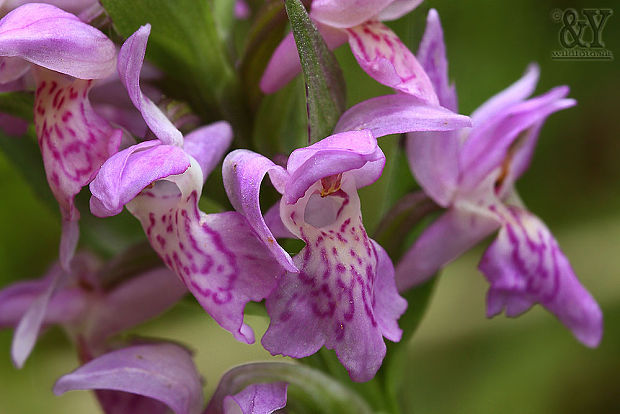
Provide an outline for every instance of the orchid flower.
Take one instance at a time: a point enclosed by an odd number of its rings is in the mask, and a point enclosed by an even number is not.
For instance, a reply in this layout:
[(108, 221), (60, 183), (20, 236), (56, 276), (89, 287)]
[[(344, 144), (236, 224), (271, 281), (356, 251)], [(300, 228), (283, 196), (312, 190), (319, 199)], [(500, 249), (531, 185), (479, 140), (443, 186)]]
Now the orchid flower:
[[(383, 336), (392, 341), (400, 341), (401, 333), (396, 321), (406, 308), (406, 302), (398, 295), (394, 284), (392, 263), (385, 251), (367, 235), (362, 222), (357, 188), (369, 185), (380, 177), (386, 159), (369, 131), (353, 131), (330, 136), (310, 146), (296, 150), (290, 155), (286, 169), (276, 165), (265, 157), (247, 150), (235, 150), (226, 157), (223, 168), (224, 182), (230, 200), (236, 210), (244, 214), (264, 244), (286, 270), (280, 277), (277, 288), (266, 300), (266, 306), (271, 322), (262, 340), (263, 346), (272, 353), (300, 358), (316, 353), (323, 345), (334, 350), (355, 381), (368, 381), (376, 373), (386, 352)], [(267, 172), (275, 188), (283, 195), (281, 201), (263, 219), (259, 204), (260, 183)], [(274, 240), (278, 237), (291, 237), (303, 240), (306, 246), (293, 258)]]
[[(575, 105), (575, 100), (567, 99), (568, 87), (557, 87), (538, 97), (526, 99), (534, 91), (539, 73), (538, 67), (532, 65), (518, 82), (489, 100), (472, 114), (473, 128), (452, 132), (409, 134), (407, 149), (411, 168), (419, 183), (430, 197), (447, 211), (428, 227), (397, 266), (397, 283), (401, 291), (426, 280), (440, 268), (499, 229), (497, 237), (484, 254), (479, 267), (491, 285), (487, 298), (487, 314), (490, 318), (505, 309), (508, 316), (514, 317), (529, 309), (535, 303), (542, 304), (570, 329), (578, 340), (591, 348), (599, 344), (602, 333), (602, 315), (599, 306), (578, 280), (557, 242), (543, 222), (527, 210), (517, 195), (514, 184), (528, 167), (543, 122), (552, 113)], [(442, 105), (456, 111), (456, 94), (447, 77), (447, 63), (441, 25), (436, 11), (431, 10), (418, 57), (433, 81)]]
[(144, 406), (142, 410), (136, 410), (135, 406), (112, 404), (103, 407), (107, 414), (148, 414), (168, 412), (168, 407), (176, 414), (268, 414), (285, 407), (287, 386), (285, 382), (263, 383), (252, 383), (238, 392), (229, 385), (230, 372), (223, 376), (217, 394), (225, 394), (223, 399), (215, 397), (211, 400), (207, 408), (203, 407), (202, 381), (188, 350), (181, 346), (171, 343), (152, 343), (131, 346), (105, 354), (89, 362), (59, 379), (54, 386), (54, 394), (59, 395), (71, 390), (96, 390), (100, 393), (112, 390), (142, 396), (152, 401), (151, 406)]
[(17, 8), (0, 20), (0, 82), (5, 83), (19, 79), (28, 69), (33, 68), (36, 84), (34, 119), (35, 127), (49, 185), (60, 206), (63, 220), (63, 227), (60, 249), (61, 264), (68, 269), (79, 235), (78, 225), (79, 213), (74, 203), (74, 198), (84, 186), (90, 182), (103, 162), (119, 148), (122, 132), (114, 129), (92, 109), (88, 97), (94, 79), (105, 78), (114, 71), (116, 52), (114, 45), (103, 33), (81, 21), (73, 15), (50, 5), (31, 3)]
[[(436, 105), (438, 100), (428, 77), (414, 56), (393, 31), (380, 21), (395, 20), (412, 10), (420, 4), (422, 0), (314, 0), (311, 5), (310, 16), (321, 33), (329, 48), (334, 49), (348, 41), (352, 52), (362, 69), (379, 82), (406, 94), (414, 96), (426, 104)], [(299, 73), (301, 67), (293, 34), (289, 33), (276, 49), (269, 62), (260, 83), (261, 90), (266, 93), (273, 93), (290, 81)]]
[(72, 273), (62, 280), (62, 284), (53, 292), (50, 288), (59, 273), (65, 272), (59, 264), (52, 266), (45, 276), (39, 280), (19, 282), (9, 286), (0, 291), (0, 328), (15, 328), (12, 349), (12, 356), (16, 366), (21, 367), (33, 348), (41, 329), (53, 325), (62, 325), (77, 345), (83, 360), (87, 360), (107, 349), (107, 339), (120, 332), (158, 315), (178, 301), (186, 292), (185, 287), (173, 277), (170, 271), (162, 267), (150, 270), (108, 288), (103, 283), (107, 271), (95, 257), (84, 252), (75, 256), (72, 263)]
[(105, 163), (91, 185), (91, 210), (96, 216), (105, 217), (120, 213), (124, 205), (140, 221), (151, 245), (169, 268), (173, 270), (208, 313), (223, 327), (233, 333), (236, 339), (248, 343), (254, 342), (253, 330), (243, 322), (243, 312), (246, 302), (263, 300), (274, 288), (280, 267), (268, 254), (242, 215), (232, 212), (206, 215), (197, 207), (205, 179), (218, 162), (231, 142), (232, 132), (228, 123), (220, 122), (197, 129), (183, 138), (181, 133), (140, 89), (139, 78), (150, 30), (148, 25), (142, 27), (127, 40), (119, 52), (119, 74), (134, 104), (140, 111), (150, 129), (158, 139), (143, 142), (119, 152)]

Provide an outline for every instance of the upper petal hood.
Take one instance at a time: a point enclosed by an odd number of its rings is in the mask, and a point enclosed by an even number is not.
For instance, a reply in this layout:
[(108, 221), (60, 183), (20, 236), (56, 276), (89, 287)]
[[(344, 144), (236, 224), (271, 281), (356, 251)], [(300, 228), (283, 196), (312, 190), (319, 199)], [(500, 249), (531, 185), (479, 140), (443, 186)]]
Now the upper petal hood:
[(193, 362), (189, 351), (177, 345), (168, 343), (137, 345), (110, 352), (95, 359), (59, 379), (54, 386), (54, 394), (59, 395), (71, 390), (116, 390), (140, 395), (158, 400), (166, 404), (177, 414), (200, 414), (203, 404), (202, 385), (199, 374)]
[(349, 171), (353, 174), (358, 188), (371, 184), (379, 178), (385, 164), (385, 156), (377, 144), (376, 140), (368, 130), (344, 132), (332, 135), (310, 146), (295, 150), (288, 159), (287, 170), (291, 176), (287, 183), (284, 194), (284, 198), (287, 203), (293, 203), (305, 194), (306, 190), (317, 181), (323, 178)]
[(112, 41), (98, 30), (81, 21), (75, 16), (50, 5), (35, 3), (28, 3), (14, 10), (5, 16), (0, 22), (0, 56), (20, 57), (34, 64), (81, 79), (98, 79), (107, 77), (114, 71), (116, 60), (116, 49)]
[(156, 181), (171, 175), (181, 174), (189, 168), (190, 160), (188, 156), (181, 148), (170, 145), (164, 145), (159, 141), (154, 140), (144, 142), (130, 147), (114, 155), (103, 165), (96, 177), (90, 185), (92, 195), (90, 203), (92, 213), (97, 216), (104, 217), (115, 215), (120, 213), (125, 205), (138, 195), (144, 188)]

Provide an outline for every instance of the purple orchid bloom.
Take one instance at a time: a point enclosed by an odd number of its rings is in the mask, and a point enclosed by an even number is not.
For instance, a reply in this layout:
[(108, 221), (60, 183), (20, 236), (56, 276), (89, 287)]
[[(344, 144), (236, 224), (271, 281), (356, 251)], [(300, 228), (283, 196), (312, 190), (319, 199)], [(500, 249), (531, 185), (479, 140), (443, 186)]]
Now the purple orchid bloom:
[[(528, 167), (543, 122), (552, 113), (575, 105), (575, 100), (567, 99), (568, 87), (556, 87), (543, 95), (526, 99), (534, 91), (539, 73), (538, 67), (532, 65), (518, 82), (489, 100), (472, 114), (473, 128), (453, 132), (413, 133), (408, 137), (407, 150), (412, 171), (427, 194), (447, 211), (424, 232), (397, 266), (397, 283), (401, 291), (427, 280), (441, 267), (499, 229), (499, 234), (484, 254), (479, 267), (491, 285), (487, 298), (487, 314), (490, 318), (505, 309), (507, 316), (514, 317), (526, 311), (535, 303), (542, 304), (570, 329), (578, 340), (590, 347), (597, 347), (602, 335), (602, 315), (599, 306), (578, 280), (557, 242), (543, 222), (527, 210), (517, 195), (514, 184)], [(454, 87), (448, 84), (446, 56), (441, 25), (436, 11), (431, 10), (418, 58), (433, 81), (442, 105), (455, 110), (457, 101)]]
[(62, 325), (78, 347), (82, 360), (88, 360), (108, 349), (107, 339), (124, 330), (139, 324), (161, 313), (174, 304), (187, 292), (184, 286), (175, 279), (170, 271), (164, 268), (157, 268), (138, 275), (109, 289), (102, 284), (106, 270), (96, 258), (86, 253), (82, 253), (75, 256), (72, 263), (72, 273), (61, 279), (61, 284), (52, 289), (59, 274), (66, 273), (58, 263), (52, 267), (44, 277), (38, 280), (18, 282), (3, 289), (0, 293), (0, 328), (15, 328), (12, 349), (12, 357), (16, 366), (21, 367), (33, 348), (41, 329), (53, 325)]
[(19, 79), (29, 69), (33, 70), (36, 83), (34, 122), (49, 185), (60, 206), (63, 219), (63, 229), (60, 247), (61, 264), (67, 268), (77, 245), (79, 212), (74, 204), (74, 198), (84, 186), (90, 182), (103, 162), (118, 149), (122, 133), (114, 129), (92, 109), (87, 95), (95, 80), (109, 76), (114, 71), (116, 54), (115, 46), (103, 33), (79, 20), (76, 16), (46, 4), (25, 4), (6, 15), (0, 22), (0, 82), (5, 83)]
[[(290, 155), (286, 169), (276, 165), (265, 157), (247, 150), (235, 150), (226, 157), (223, 168), (224, 182), (229, 198), (236, 210), (244, 214), (264, 244), (286, 270), (279, 278), (278, 287), (266, 300), (266, 309), (272, 321), (262, 340), (263, 346), (272, 353), (300, 358), (316, 353), (323, 345), (334, 350), (354, 381), (366, 381), (372, 378), (380, 366), (386, 351), (383, 337), (398, 342), (402, 333), (396, 322), (406, 307), (406, 302), (396, 291), (391, 260), (384, 250), (368, 236), (363, 226), (357, 189), (372, 183), (380, 177), (386, 158), (369, 131), (362, 130), (332, 135), (308, 147), (296, 150)], [(260, 183), (267, 172), (276, 189), (283, 195), (281, 201), (263, 217), (259, 205)], [(275, 240), (280, 237), (298, 238), (305, 242), (305, 247), (293, 259)]]
[(274, 289), (280, 268), (257, 238), (243, 216), (233, 211), (206, 215), (198, 207), (204, 181), (229, 146), (232, 138), (232, 131), (227, 123), (221, 122), (195, 130), (184, 138), (181, 133), (140, 89), (139, 78), (150, 30), (148, 25), (142, 27), (127, 40), (119, 52), (119, 74), (134, 104), (138, 108), (157, 140), (146, 141), (130, 147), (116, 154), (105, 163), (91, 185), (91, 210), (96, 216), (105, 217), (120, 213), (124, 205), (140, 221), (151, 245), (169, 268), (173, 270), (208, 313), (223, 327), (231, 332), (240, 341), (250, 343), (254, 341), (253, 331), (244, 321), (243, 311), (247, 302), (263, 300)]
[[(134, 406), (111, 404), (103, 407), (106, 413), (115, 414), (148, 414), (168, 412), (168, 407), (176, 414), (225, 414), (268, 414), (285, 407), (287, 384), (282, 382), (268, 383), (254, 383), (239, 391), (218, 387), (218, 394), (225, 394), (223, 399), (215, 398), (211, 400), (207, 409), (203, 408), (202, 381), (188, 350), (178, 345), (170, 343), (152, 343), (131, 346), (108, 353), (91, 361), (59, 379), (54, 387), (54, 394), (59, 395), (71, 390), (97, 390), (98, 393), (114, 391), (120, 391), (146, 397), (157, 405), (143, 406), (141, 411)], [(227, 384), (230, 372), (223, 376), (221, 384)]]
[[(334, 49), (348, 41), (352, 51), (361, 68), (377, 81), (401, 92), (411, 95), (428, 104), (436, 105), (438, 101), (429, 78), (414, 56), (393, 31), (380, 22), (399, 18), (419, 5), (422, 0), (313, 0), (309, 15), (321, 33), (330, 49)], [(289, 82), (299, 73), (301, 67), (293, 34), (289, 33), (276, 49), (267, 66), (260, 83), (261, 90), (266, 93), (273, 93)]]

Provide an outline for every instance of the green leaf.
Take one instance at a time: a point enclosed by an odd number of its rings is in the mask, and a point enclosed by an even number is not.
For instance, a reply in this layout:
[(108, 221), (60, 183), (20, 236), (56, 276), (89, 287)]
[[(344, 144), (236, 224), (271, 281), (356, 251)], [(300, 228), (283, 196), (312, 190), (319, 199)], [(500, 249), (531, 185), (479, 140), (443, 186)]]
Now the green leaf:
[(239, 68), (245, 92), (250, 102), (251, 108), (256, 108), (263, 95), (259, 88), (259, 83), (269, 60), (278, 44), (280, 43), (285, 30), (287, 21), (284, 9), (284, 4), (280, 1), (267, 1), (259, 10), (247, 36), (247, 40), (242, 55)]
[(309, 143), (314, 143), (331, 134), (346, 106), (346, 99), (345, 84), (342, 72), (334, 56), (325, 43), (322, 37), (310, 19), (304, 6), (300, 0), (285, 0), (285, 5), (297, 46), (306, 85), (306, 95), (309, 126)]
[(5, 92), (0, 94), (0, 113), (8, 114), (32, 122), (33, 118), (34, 96), (30, 93), (24, 92)]
[(232, 123), (237, 132), (250, 136), (245, 125), (248, 115), (241, 96), (240, 87), (223, 41), (220, 37), (209, 2), (192, 0), (131, 0), (102, 0), (102, 4), (111, 17), (118, 32), (124, 37), (129, 37), (142, 25), (150, 23), (152, 27), (146, 58), (165, 72), (169, 79), (168, 83), (164, 84), (165, 90), (170, 96), (188, 101), (197, 113), (205, 121), (212, 121), (223, 117)]

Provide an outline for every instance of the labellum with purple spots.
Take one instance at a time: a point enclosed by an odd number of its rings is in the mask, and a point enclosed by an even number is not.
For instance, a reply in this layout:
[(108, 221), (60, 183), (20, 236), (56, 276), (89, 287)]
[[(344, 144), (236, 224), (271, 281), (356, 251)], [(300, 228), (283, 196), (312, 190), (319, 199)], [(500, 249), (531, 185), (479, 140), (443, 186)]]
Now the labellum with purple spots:
[[(362, 222), (357, 188), (368, 185), (379, 178), (386, 159), (369, 131), (355, 131), (333, 135), (305, 148), (294, 151), (289, 158), (286, 170), (258, 154), (245, 150), (234, 151), (224, 160), (224, 183), (233, 206), (246, 217), (265, 245), (286, 270), (279, 280), (277, 288), (267, 299), (266, 306), (272, 322), (262, 340), (263, 346), (272, 353), (300, 358), (316, 353), (323, 345), (334, 350), (354, 381), (369, 381), (380, 367), (386, 349), (383, 337), (397, 342), (402, 334), (396, 321), (406, 308), (406, 302), (397, 294), (393, 278), (393, 266), (385, 251), (367, 235)], [(280, 203), (272, 208), (263, 219), (258, 200), (261, 181), (267, 172), (277, 190), (283, 195)], [(305, 247), (293, 258), (274, 240), (280, 237), (298, 238), (305, 242)]]
[(119, 53), (119, 73), (132, 101), (157, 139), (140, 143), (123, 150), (107, 161), (90, 187), (92, 193), (91, 210), (95, 215), (102, 217), (118, 214), (125, 205), (134, 216), (139, 219), (151, 245), (168, 267), (173, 270), (208, 313), (223, 327), (231, 332), (239, 341), (250, 343), (254, 341), (253, 330), (243, 322), (246, 302), (263, 300), (274, 288), (281, 267), (268, 254), (242, 215), (232, 212), (205, 215), (198, 207), (204, 181), (228, 147), (232, 139), (232, 130), (226, 122), (219, 122), (196, 130), (184, 137), (153, 102), (140, 89), (139, 78), (150, 30), (148, 25), (142, 27), (126, 41)]
[(28, 69), (32, 68), (36, 81), (34, 121), (49, 185), (60, 206), (63, 219), (63, 229), (60, 250), (60, 262), (67, 270), (76, 247), (79, 235), (78, 225), (79, 213), (74, 204), (74, 199), (81, 189), (92, 180), (103, 162), (119, 148), (122, 132), (114, 129), (92, 109), (87, 96), (95, 80), (109, 76), (114, 70), (116, 55), (115, 46), (103, 33), (79, 20), (76, 16), (47, 4), (26, 4), (7, 14), (0, 22), (0, 58), (5, 63), (9, 60), (13, 64), (1, 66), (3, 83), (19, 79)]

